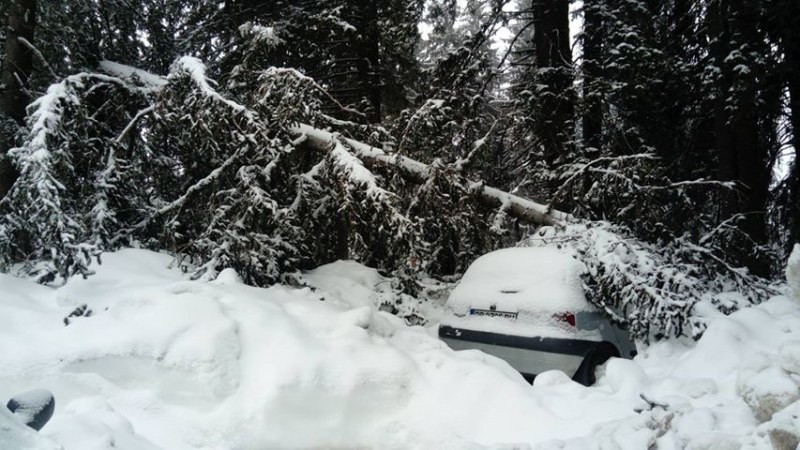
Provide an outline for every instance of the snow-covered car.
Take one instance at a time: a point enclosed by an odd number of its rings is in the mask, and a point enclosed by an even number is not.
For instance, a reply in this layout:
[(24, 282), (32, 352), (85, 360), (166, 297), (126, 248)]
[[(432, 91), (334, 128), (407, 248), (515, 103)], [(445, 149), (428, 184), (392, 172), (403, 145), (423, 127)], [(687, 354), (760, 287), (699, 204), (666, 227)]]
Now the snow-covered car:
[(455, 350), (477, 349), (505, 360), (528, 380), (547, 370), (559, 369), (585, 385), (594, 384), (596, 368), (611, 357), (632, 357), (635, 353), (635, 347), (626, 331), (611, 323), (602, 312), (586, 300), (581, 276), (586, 270), (584, 264), (554, 248), (541, 248), (524, 247), (498, 250), (479, 257), (467, 270), (458, 286), (450, 293), (439, 328), (439, 337)]

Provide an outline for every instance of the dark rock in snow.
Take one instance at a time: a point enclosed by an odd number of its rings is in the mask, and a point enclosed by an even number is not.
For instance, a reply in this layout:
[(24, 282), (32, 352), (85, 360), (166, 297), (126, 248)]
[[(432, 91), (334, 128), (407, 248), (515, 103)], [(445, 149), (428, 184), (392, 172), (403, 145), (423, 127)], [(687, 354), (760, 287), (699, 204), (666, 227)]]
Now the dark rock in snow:
[(52, 393), (43, 389), (39, 389), (26, 392), (15, 396), (8, 401), (7, 408), (26, 425), (38, 431), (49, 421), (53, 414), (55, 403), (54, 397)]
[(74, 319), (70, 318), (85, 317), (89, 317), (93, 314), (92, 310), (88, 308), (88, 305), (82, 304), (76, 308), (66, 316), (63, 320), (65, 326), (69, 325)]

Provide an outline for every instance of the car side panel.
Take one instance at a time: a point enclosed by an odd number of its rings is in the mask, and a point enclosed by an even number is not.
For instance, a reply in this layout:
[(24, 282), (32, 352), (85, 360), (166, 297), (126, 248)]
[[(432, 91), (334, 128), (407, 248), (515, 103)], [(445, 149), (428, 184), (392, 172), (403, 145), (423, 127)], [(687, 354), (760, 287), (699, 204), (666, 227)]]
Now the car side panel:
[(584, 357), (599, 342), (586, 340), (538, 337), (533, 338), (464, 329), (441, 325), (439, 329), (439, 337), (454, 350), (477, 349), (505, 360), (513, 367), (522, 373), (535, 375), (547, 370), (562, 370), (571, 377), (580, 365)]
[(579, 330), (599, 330), (603, 340), (611, 343), (616, 347), (623, 358), (631, 359), (636, 353), (636, 347), (628, 331), (615, 324), (607, 317), (599, 311), (592, 311), (588, 312), (580, 312), (576, 313), (576, 325)]
[(455, 339), (441, 338), (452, 350), (479, 350), (508, 362), (513, 368), (523, 374), (534, 375), (550, 370), (561, 370), (571, 377), (575, 374), (583, 359), (582, 356), (559, 353), (553, 353), (528, 349), (524, 349)]

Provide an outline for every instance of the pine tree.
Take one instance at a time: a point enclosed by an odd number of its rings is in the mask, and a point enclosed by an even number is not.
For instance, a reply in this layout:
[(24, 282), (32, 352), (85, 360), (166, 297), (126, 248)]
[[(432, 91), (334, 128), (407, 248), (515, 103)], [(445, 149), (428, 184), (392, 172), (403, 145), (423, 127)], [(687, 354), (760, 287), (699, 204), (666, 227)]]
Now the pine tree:
[[(568, 180), (574, 190), (565, 196), (560, 186), (557, 201), (578, 200), (582, 212), (596, 218), (610, 218), (633, 227), (639, 236), (653, 240), (664, 240), (687, 233), (697, 239), (728, 219), (743, 232), (725, 251), (730, 259), (765, 274), (764, 224), (763, 219), (769, 175), (776, 150), (777, 85), (768, 67), (775, 67), (774, 53), (765, 47), (753, 52), (766, 38), (751, 36), (753, 43), (745, 44), (742, 32), (733, 30), (725, 38), (715, 35), (728, 27), (714, 29), (701, 13), (714, 14), (714, 8), (706, 9), (704, 1), (643, 2), (622, 0), (597, 0), (583, 4), (584, 31), (581, 37), (584, 52), (581, 107), (583, 146), (576, 154), (578, 166), (567, 165), (557, 171), (557, 179)], [(736, 161), (735, 167), (748, 167), (747, 174), (724, 172), (725, 164), (736, 145), (744, 144), (736, 139), (723, 143), (732, 130), (742, 133), (748, 130), (755, 139), (739, 154), (750, 162)], [(760, 119), (736, 125), (725, 114), (748, 109)], [(750, 89), (737, 93), (731, 84), (724, 81), (732, 76), (749, 80)], [(751, 50), (724, 49), (732, 39)], [(755, 16), (750, 26), (756, 34), (764, 32)], [(735, 68), (753, 70), (750, 74), (735, 74)], [(677, 206), (667, 209), (659, 207), (664, 201)], [(681, 186), (666, 198), (671, 186)], [(635, 155), (651, 155), (642, 159)], [(752, 191), (749, 186), (761, 186)]]
[(37, 4), (35, 0), (13, 0), (7, 6), (7, 34), (5, 38), (5, 53), (1, 80), (3, 88), (0, 98), (0, 198), (4, 197), (11, 187), (17, 175), (8, 157), (8, 153), (14, 142), (17, 126), (23, 123), (25, 116), (25, 110), (30, 100), (28, 92), (29, 82), (33, 69), (34, 50), (33, 46), (36, 23)]
[(800, 242), (800, 162), (797, 157), (797, 149), (800, 149), (800, 49), (800, 5), (790, 1), (773, 0), (766, 2), (767, 25), (773, 40), (780, 50), (783, 57), (779, 70), (782, 75), (788, 95), (788, 137), (784, 145), (793, 147), (795, 156), (790, 165), (789, 174), (779, 187), (776, 209), (777, 219), (781, 226), (783, 233), (778, 233), (777, 240), (782, 241), (784, 252), (788, 253), (796, 242)]
[[(133, 243), (174, 253), (192, 276), (208, 278), (231, 266), (253, 285), (296, 281), (296, 271), (351, 257), (393, 275), (404, 291), (415, 292), (419, 275), (459, 275), (479, 253), (517, 242), (528, 222), (561, 223), (566, 209), (598, 226), (581, 224), (568, 239), (591, 268), (595, 299), (607, 298), (626, 309), (626, 318), (639, 336), (692, 334), (704, 325), (691, 319), (693, 301), (702, 296), (726, 312), (771, 293), (765, 282), (738, 269), (743, 264), (764, 275), (773, 254), (765, 243), (797, 239), (800, 168), (794, 161), (790, 177), (769, 197), (770, 176), (782, 147), (791, 138), (798, 147), (797, 25), (792, 3), (781, 0), (736, 1), (682, 0), (585, 0), (581, 66), (574, 65), (568, 37), (569, 1), (450, 0), (425, 4), (422, 0), (296, 1), (74, 0), (38, 0), (36, 39), (14, 39), (14, 26), (0, 30), (6, 49), (2, 144), (21, 175), (0, 204), (0, 267), (18, 263), (42, 282), (90, 274), (90, 261), (105, 252)], [(741, 304), (731, 305), (715, 296), (727, 285), (746, 294)], [(508, 26), (514, 34), (507, 53), (496, 53), (497, 32)], [(486, 183), (549, 202), (545, 207), (487, 187)], [(428, 42), (420, 42), (417, 27), (423, 14), (432, 28)], [(29, 0), (18, 0), (0, 5), (12, 19)], [(763, 214), (772, 198), (782, 206), (767, 223)], [(605, 248), (591, 239), (613, 233)], [(780, 131), (787, 119), (793, 130)]]
[(534, 132), (541, 141), (545, 163), (552, 167), (559, 158), (563, 158), (571, 151), (573, 136), (573, 122), (574, 100), (572, 91), (573, 71), (569, 25), (569, 0), (564, 0), (533, 2), (533, 21), (535, 48), (535, 70), (529, 85), (538, 87), (534, 94), (539, 106), (532, 111), (534, 126)]
[(27, 119), (27, 132), (21, 145), (9, 152), (21, 174), (1, 204), (2, 216), (0, 223), (0, 265), (6, 267), (11, 263), (24, 262), (28, 272), (42, 282), (64, 279), (74, 274), (90, 275), (89, 265), (102, 251), (114, 248), (110, 243), (121, 220), (131, 220), (131, 212), (141, 208), (137, 204), (142, 194), (136, 187), (142, 184), (142, 176), (125, 156), (125, 150), (119, 137), (131, 118), (129, 109), (144, 101), (140, 87), (128, 81), (107, 75), (83, 73), (71, 76), (49, 88), (46, 94), (31, 104), (33, 112)]
[[(247, 50), (241, 46), (240, 33), (249, 29), (270, 29), (283, 44), (275, 46), (259, 56), (263, 69), (272, 66), (293, 68), (318, 81), (339, 103), (348, 106), (346, 112), (333, 103), (326, 105), (326, 112), (344, 120), (378, 123), (385, 109), (392, 115), (405, 105), (416, 63), (413, 57), (417, 36), (416, 25), (423, 6), (421, 0), (395, 0), (348, 2), (343, 1), (257, 2), (243, 1), (227, 2), (225, 8), (210, 12), (204, 7), (194, 8), (186, 27), (191, 30), (184, 39), (183, 49), (199, 55), (209, 63), (213, 73), (228, 76)], [(390, 99), (387, 107), (384, 99)]]
[[(767, 85), (770, 49), (765, 44), (762, 12), (757, 2), (732, 1), (725, 3), (714, 3), (709, 6), (707, 17), (711, 41), (710, 50), (717, 76), (712, 81), (714, 88), (714, 145), (721, 179), (738, 181), (741, 187), (741, 196), (737, 198), (723, 198), (723, 211), (730, 215), (743, 213), (742, 228), (756, 243), (762, 244), (766, 242), (766, 214), (769, 186), (771, 179), (770, 146), (774, 145), (775, 119), (779, 113), (779, 107), (774, 100), (779, 98), (780, 87)], [(746, 255), (751, 269), (766, 277), (769, 273), (769, 262), (760, 254)]]
[[(475, 2), (470, 1), (462, 11), (455, 3), (432, 9), (430, 19), (435, 21), (429, 41), (421, 48), (425, 68), (423, 74), (425, 82), (419, 96), (417, 105), (404, 111), (393, 124), (393, 133), (398, 139), (396, 151), (429, 162), (438, 159), (447, 164), (452, 164), (456, 170), (496, 185), (504, 183), (503, 176), (508, 173), (490, 161), (496, 162), (503, 157), (501, 141), (502, 118), (500, 112), (492, 104), (497, 94), (495, 87), (499, 84), (497, 55), (490, 45), (492, 36), (502, 23), (502, 4)], [(432, 58), (442, 58), (434, 63)], [(458, 24), (457, 31), (451, 29)]]

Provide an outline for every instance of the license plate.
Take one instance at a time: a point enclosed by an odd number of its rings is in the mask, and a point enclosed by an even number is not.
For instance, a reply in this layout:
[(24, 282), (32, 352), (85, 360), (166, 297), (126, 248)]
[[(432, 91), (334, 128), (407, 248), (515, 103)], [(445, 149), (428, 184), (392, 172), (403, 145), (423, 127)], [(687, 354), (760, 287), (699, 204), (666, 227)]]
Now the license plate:
[(470, 308), (470, 315), (474, 316), (495, 317), (499, 317), (507, 319), (516, 319), (518, 314), (517, 312), (511, 312), (492, 310), (480, 309)]

